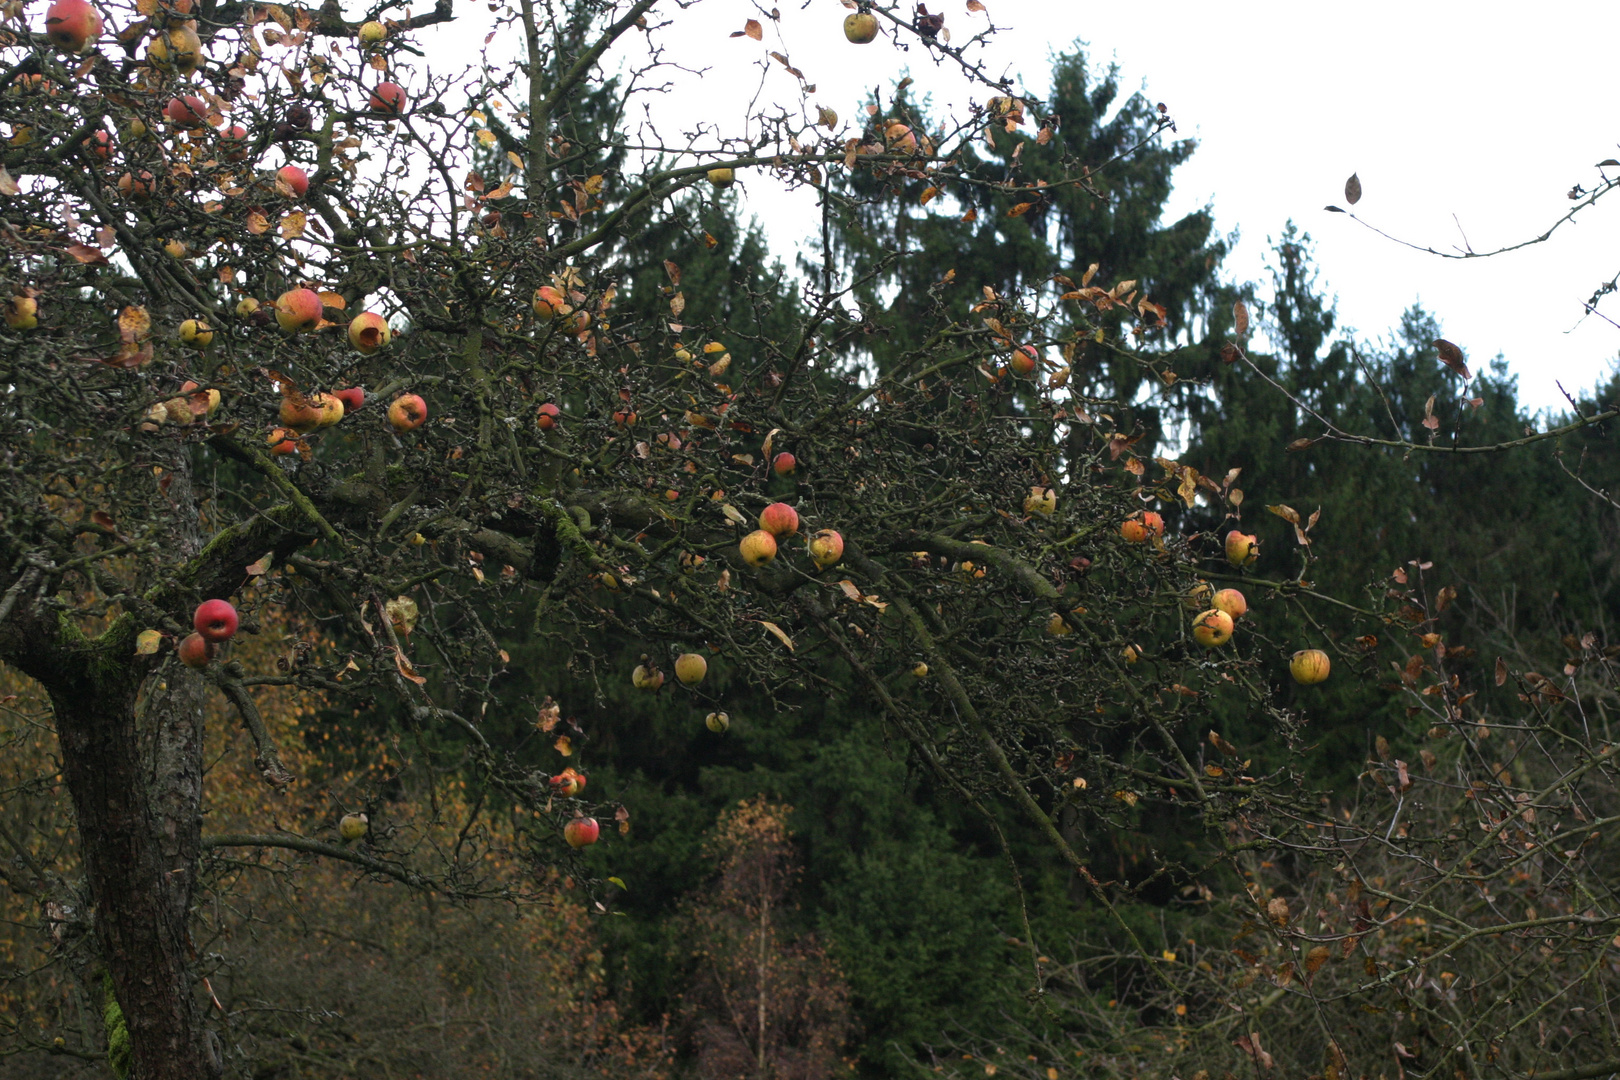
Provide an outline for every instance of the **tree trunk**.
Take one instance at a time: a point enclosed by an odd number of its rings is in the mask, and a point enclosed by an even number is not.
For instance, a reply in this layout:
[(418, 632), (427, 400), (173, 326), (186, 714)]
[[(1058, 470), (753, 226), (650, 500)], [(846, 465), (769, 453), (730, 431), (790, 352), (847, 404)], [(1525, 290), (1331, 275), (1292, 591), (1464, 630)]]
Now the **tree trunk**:
[[(74, 686), (50, 688), (67, 783), (77, 818), (83, 862), (94, 907), (94, 927), (131, 1039), (139, 1080), (202, 1080), (215, 1075), (204, 1043), (189, 965), (188, 917), (199, 848), (200, 724), (193, 721), (198, 687), (167, 687), (153, 694), (146, 716), (155, 723), (151, 761), (156, 773), (151, 790), (137, 732), (134, 688), (89, 680)], [(183, 682), (199, 682), (188, 670)]]

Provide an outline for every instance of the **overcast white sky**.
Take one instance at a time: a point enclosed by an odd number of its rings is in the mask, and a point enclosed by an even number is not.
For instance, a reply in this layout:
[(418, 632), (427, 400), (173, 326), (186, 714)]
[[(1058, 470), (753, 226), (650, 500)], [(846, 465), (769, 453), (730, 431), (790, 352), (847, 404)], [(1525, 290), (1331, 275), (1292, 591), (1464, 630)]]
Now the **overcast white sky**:
[[(1620, 155), (1620, 112), (1613, 80), (1620, 4), (1582, 1), (1516, 7), (1417, 0), (1329, 4), (1299, 2), (1102, 4), (1040, 0), (983, 0), (1001, 30), (988, 53), (992, 70), (1020, 74), (1041, 92), (1050, 54), (1081, 40), (1096, 63), (1118, 62), (1123, 86), (1167, 103), (1182, 132), (1201, 141), (1194, 159), (1179, 172), (1170, 215), (1210, 204), (1221, 232), (1240, 236), (1225, 271), (1237, 280), (1262, 280), (1267, 241), (1291, 218), (1315, 238), (1323, 283), (1338, 299), (1341, 323), (1372, 339), (1385, 333), (1415, 300), (1432, 310), (1477, 368), (1500, 352), (1519, 377), (1523, 400), (1535, 409), (1561, 404), (1557, 381), (1574, 391), (1603, 379), (1620, 350), (1620, 328), (1582, 314), (1580, 302), (1620, 269), (1620, 193), (1586, 213), (1547, 244), (1498, 258), (1457, 262), (1406, 251), (1322, 207), (1342, 201), (1343, 180), (1355, 170), (1366, 192), (1357, 210), (1370, 221), (1406, 239), (1447, 250), (1467, 239), (1477, 251), (1536, 235), (1570, 209), (1567, 190), (1596, 182), (1595, 162)], [(851, 118), (871, 90), (909, 74), (943, 106), (986, 95), (917, 51), (901, 52), (887, 36), (865, 47), (843, 41), (839, 0), (788, 1), (762, 43), (725, 36), (772, 6), (772, 0), (710, 0), (675, 16), (664, 38), (674, 56), (703, 75), (679, 75), (658, 102), (659, 115), (736, 129), (754, 96), (765, 50), (783, 50), (817, 88), (811, 99)], [(815, 221), (808, 193), (785, 199), (765, 175), (743, 178), (743, 207), (766, 223), (775, 247), (789, 260)], [(939, 0), (957, 44), (986, 25), (959, 0)], [(787, 103), (800, 102), (795, 81), (775, 65), (763, 93)], [(1620, 323), (1620, 295), (1604, 309)]]

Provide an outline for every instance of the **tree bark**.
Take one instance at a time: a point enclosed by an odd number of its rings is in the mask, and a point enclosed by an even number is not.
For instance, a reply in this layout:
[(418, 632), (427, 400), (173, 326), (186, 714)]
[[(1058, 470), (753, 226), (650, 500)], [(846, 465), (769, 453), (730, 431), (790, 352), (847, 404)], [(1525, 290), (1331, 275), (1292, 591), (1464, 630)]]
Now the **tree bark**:
[(137, 1080), (204, 1080), (214, 1074), (204, 1044), (189, 962), (188, 913), (196, 871), (199, 836), (196, 794), (200, 792), (200, 745), (180, 699), (196, 696), (184, 691), (166, 699), (178, 708), (148, 707), (148, 716), (172, 731), (155, 733), (153, 758), (161, 797), (153, 799), (137, 733), (134, 680), (118, 685), (88, 679), (73, 686), (49, 686), (63, 756), (64, 774), (77, 816), (83, 862), (94, 908), (94, 927), (131, 1039)]

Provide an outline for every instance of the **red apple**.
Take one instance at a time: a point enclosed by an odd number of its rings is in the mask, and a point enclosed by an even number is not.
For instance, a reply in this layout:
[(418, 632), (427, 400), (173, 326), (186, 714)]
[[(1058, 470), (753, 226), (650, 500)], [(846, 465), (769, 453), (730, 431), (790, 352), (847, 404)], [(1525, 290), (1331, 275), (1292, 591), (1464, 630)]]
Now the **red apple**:
[(772, 533), (761, 529), (750, 533), (742, 539), (739, 545), (739, 551), (744, 561), (755, 567), (763, 567), (772, 561), (777, 553), (777, 543)]
[(778, 476), (789, 476), (796, 472), (796, 458), (791, 453), (783, 452), (774, 456), (771, 467)]
[(1040, 354), (1038, 350), (1034, 345), (1026, 344), (1015, 350), (1009, 362), (1010, 367), (1013, 373), (1021, 377), (1028, 377), (1034, 374), (1037, 368)]
[(333, 396), (342, 402), (346, 413), (354, 413), (362, 408), (366, 400), (366, 393), (362, 387), (352, 387), (335, 391)]
[(105, 129), (99, 129), (81, 143), (87, 153), (98, 160), (104, 162), (110, 160), (112, 149), (112, 137)]
[(598, 840), (600, 829), (596, 819), (588, 817), (576, 817), (566, 824), (563, 831), (565, 841), (572, 847), (577, 849), (594, 844)]
[(184, 665), (195, 669), (205, 669), (213, 658), (215, 650), (213, 644), (200, 633), (194, 632), (182, 640), (177, 650), (179, 658)]
[(351, 322), (348, 329), (348, 339), (355, 349), (365, 355), (370, 355), (387, 346), (391, 342), (392, 331), (384, 316), (371, 312), (363, 312), (355, 317)]
[(275, 317), (278, 324), (285, 332), (294, 333), (314, 328), (321, 321), (323, 305), (320, 295), (312, 289), (301, 288), (282, 293), (276, 302)]
[(283, 456), (297, 453), (299, 448), (296, 439), (296, 433), (285, 428), (273, 428), (266, 440), (269, 453), (274, 456)]
[(395, 399), (388, 409), (388, 421), (396, 432), (403, 433), (416, 429), (424, 423), (427, 417), (427, 408), (424, 400), (417, 394), (406, 394)]
[(307, 193), (309, 186), (308, 176), (302, 168), (290, 164), (284, 166), (277, 171), (277, 179), (286, 185), (292, 192), (295, 197), (302, 197)]
[(76, 53), (85, 52), (101, 35), (103, 28), (103, 18), (87, 0), (56, 0), (46, 11), (46, 33), (51, 42), (64, 50)]
[(139, 201), (149, 200), (154, 192), (155, 179), (149, 171), (142, 170), (137, 174), (132, 174), (127, 172), (121, 176), (117, 183), (117, 189), (123, 196)]
[(220, 138), (227, 148), (224, 155), (226, 161), (239, 162), (245, 160), (248, 156), (248, 133), (246, 128), (239, 124), (234, 124), (220, 131)]
[(761, 514), (759, 520), (759, 528), (777, 538), (789, 536), (797, 532), (799, 525), (799, 520), (796, 510), (788, 503), (778, 502), (767, 506)]
[(202, 98), (192, 95), (187, 96), (171, 98), (163, 110), (164, 116), (177, 123), (195, 127), (207, 124), (207, 105)]
[(398, 115), (405, 111), (407, 98), (404, 89), (395, 82), (381, 82), (371, 93), (368, 104), (373, 113), (388, 115)]
[(820, 569), (825, 569), (836, 564), (842, 559), (844, 551), (844, 542), (840, 534), (833, 530), (825, 529), (819, 531), (810, 538), (807, 545), (810, 556)]
[(194, 628), (207, 642), (216, 643), (228, 640), (235, 634), (238, 626), (237, 612), (231, 604), (224, 600), (215, 599), (206, 601), (195, 609), (193, 622)]
[(552, 430), (559, 426), (561, 421), (560, 410), (554, 403), (544, 403), (537, 409), (537, 425), (541, 431)]

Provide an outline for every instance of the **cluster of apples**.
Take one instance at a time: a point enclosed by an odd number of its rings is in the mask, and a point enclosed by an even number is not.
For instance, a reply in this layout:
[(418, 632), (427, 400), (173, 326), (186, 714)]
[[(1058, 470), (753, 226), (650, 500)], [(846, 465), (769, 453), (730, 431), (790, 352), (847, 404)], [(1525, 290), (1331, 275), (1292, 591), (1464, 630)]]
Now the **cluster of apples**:
[[(278, 416), (282, 427), (274, 428), (267, 439), (272, 454), (290, 454), (298, 450), (298, 436), (339, 423), (346, 414), (360, 410), (367, 400), (364, 388), (353, 387), (326, 393), (284, 395)], [(325, 305), (321, 295), (312, 289), (300, 288), (281, 293), (274, 305), (274, 318), (283, 331), (294, 335), (320, 326)], [(373, 312), (362, 312), (351, 320), (346, 331), (349, 342), (361, 355), (372, 355), (390, 344), (393, 332), (384, 316)], [(427, 418), (426, 402), (417, 394), (402, 394), (391, 403), (386, 416), (392, 429), (402, 434), (420, 427)], [(238, 304), (238, 314), (251, 315), (259, 309), (259, 302), (249, 297)]]
[[(699, 653), (690, 652), (679, 655), (674, 664), (675, 676), (682, 685), (695, 686), (701, 683), (706, 676), (708, 667), (706, 658)], [(664, 685), (665, 679), (663, 672), (653, 665), (649, 657), (643, 654), (641, 661), (632, 673), (632, 683), (635, 688), (655, 693)]]
[[(1224, 645), (1232, 638), (1236, 621), (1247, 613), (1246, 598), (1239, 590), (1228, 588), (1217, 591), (1209, 599), (1210, 607), (1200, 612), (1193, 620), (1193, 638), (1205, 648), (1214, 648)], [(1191, 605), (1201, 607), (1203, 597), (1209, 595), (1209, 586), (1201, 583), (1188, 598)]]
[[(780, 541), (797, 533), (799, 528), (799, 518), (795, 508), (784, 502), (776, 502), (767, 506), (760, 514), (757, 529), (747, 534), (739, 543), (739, 553), (746, 563), (757, 568), (766, 566), (777, 557)], [(843, 558), (844, 542), (840, 532), (823, 528), (807, 539), (807, 552), (819, 569), (825, 569), (838, 563)], [(772, 463), (780, 476), (792, 472), (794, 463), (789, 455), (779, 455)]]
[(148, 432), (154, 431), (165, 424), (185, 425), (199, 422), (214, 415), (221, 403), (221, 393), (216, 389), (200, 389), (198, 383), (188, 380), (182, 384), (180, 395), (153, 405), (142, 419), (141, 430)]
[(540, 318), (556, 324), (567, 333), (581, 333), (591, 324), (591, 312), (574, 306), (563, 290), (551, 285), (538, 287), (531, 301), (532, 310)]

